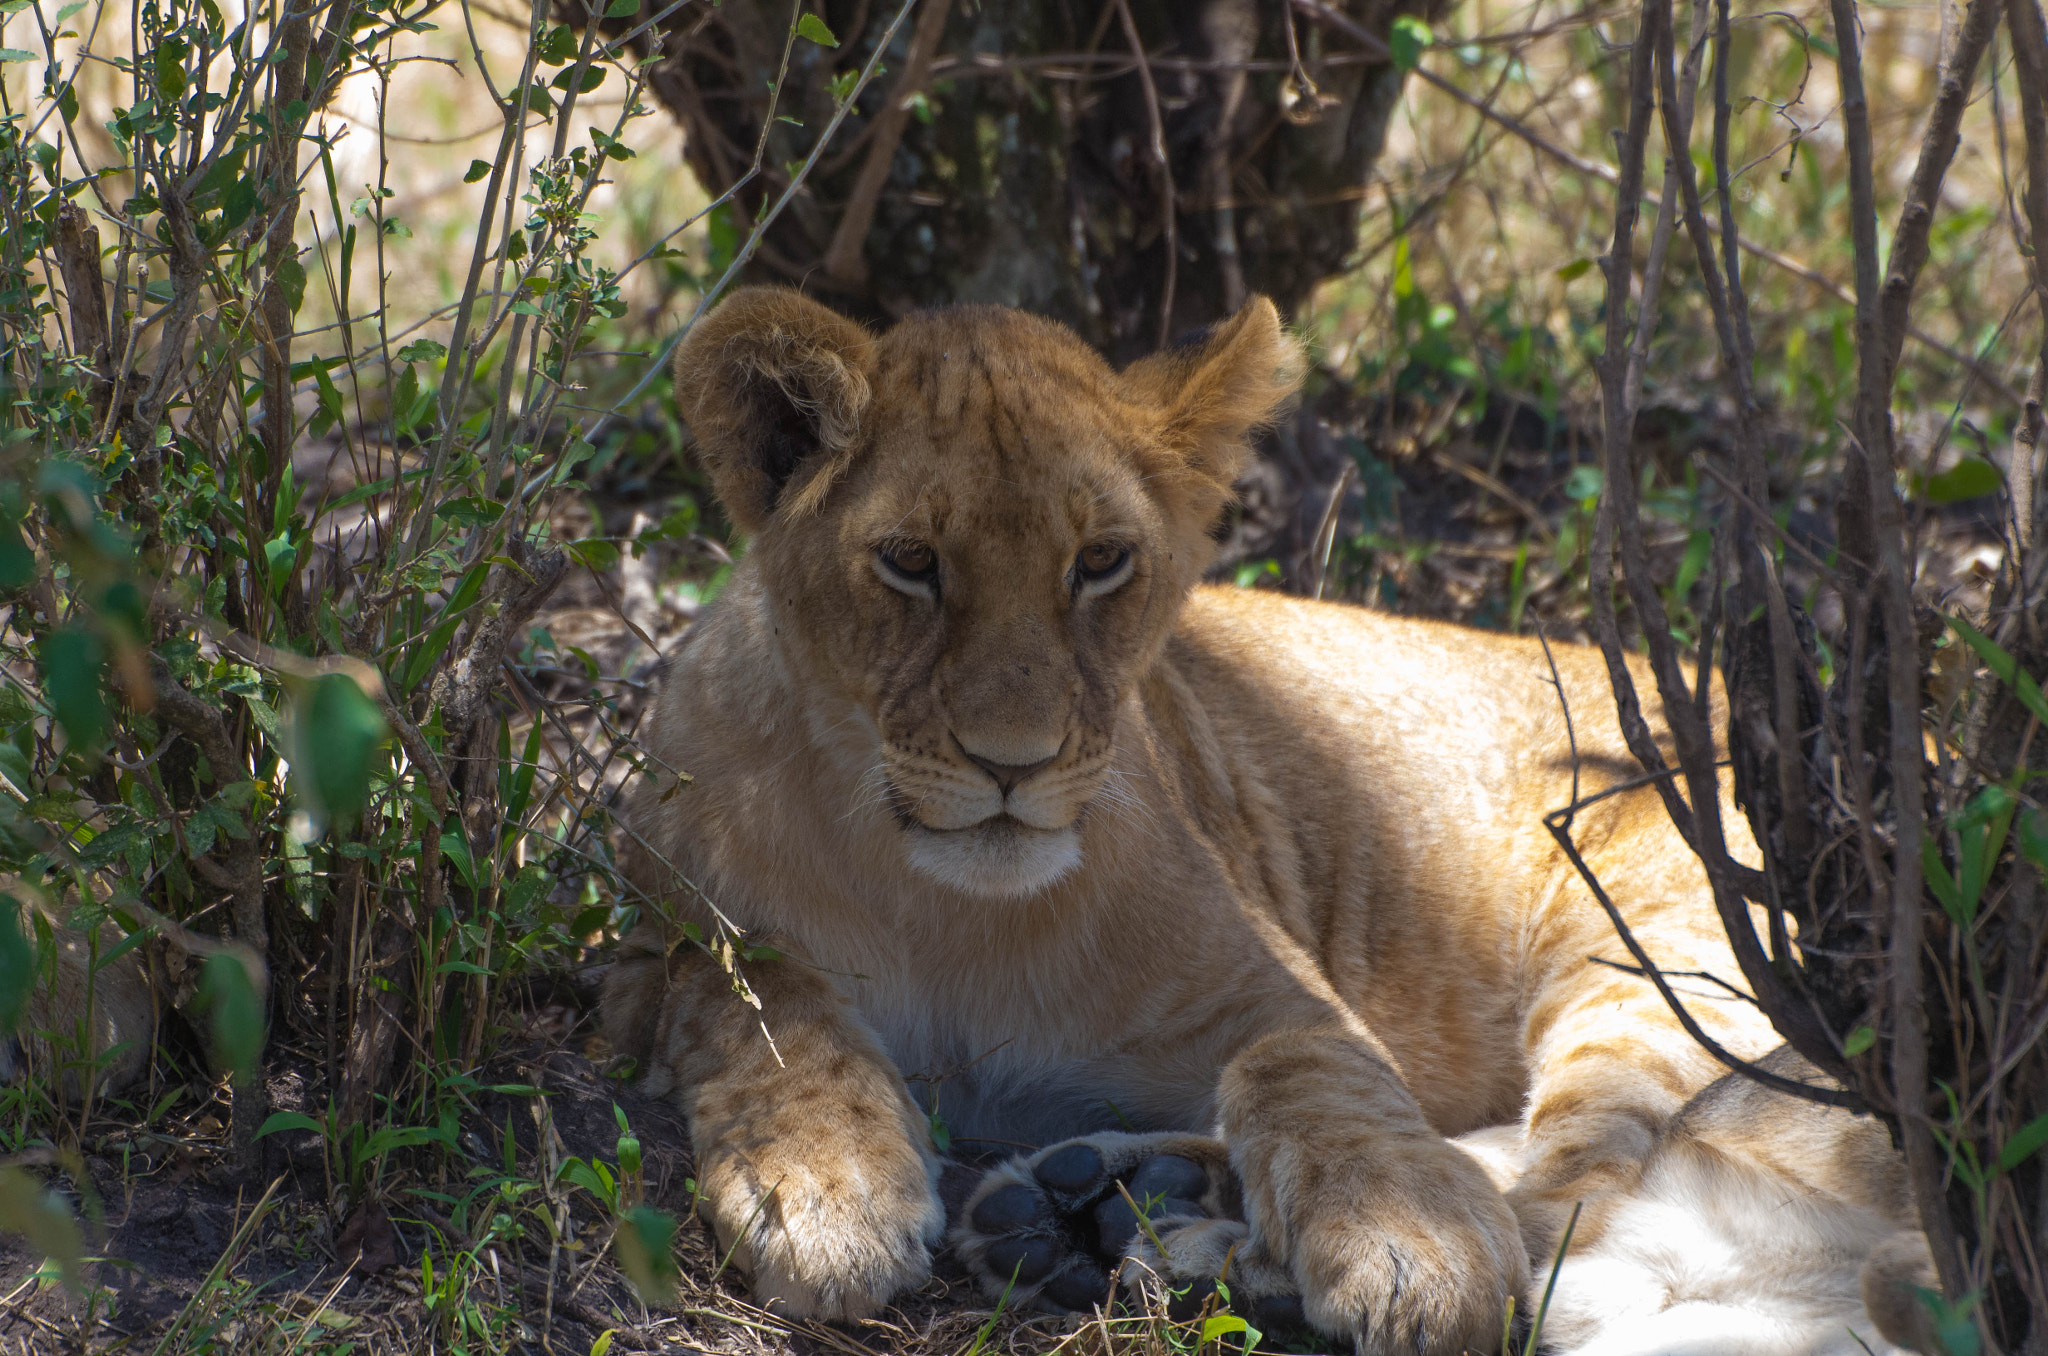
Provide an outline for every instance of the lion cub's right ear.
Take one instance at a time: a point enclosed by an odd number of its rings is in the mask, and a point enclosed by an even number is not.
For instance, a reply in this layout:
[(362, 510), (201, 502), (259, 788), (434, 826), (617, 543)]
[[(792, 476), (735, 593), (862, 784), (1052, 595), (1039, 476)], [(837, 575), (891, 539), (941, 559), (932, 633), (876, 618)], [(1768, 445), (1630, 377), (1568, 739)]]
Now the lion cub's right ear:
[(735, 524), (749, 534), (759, 531), (780, 508), (799, 514), (815, 507), (847, 462), (871, 393), (867, 374), (874, 341), (858, 324), (789, 288), (754, 287), (737, 290), (702, 320), (675, 351), (673, 373), (679, 409), (693, 431), (714, 490)]

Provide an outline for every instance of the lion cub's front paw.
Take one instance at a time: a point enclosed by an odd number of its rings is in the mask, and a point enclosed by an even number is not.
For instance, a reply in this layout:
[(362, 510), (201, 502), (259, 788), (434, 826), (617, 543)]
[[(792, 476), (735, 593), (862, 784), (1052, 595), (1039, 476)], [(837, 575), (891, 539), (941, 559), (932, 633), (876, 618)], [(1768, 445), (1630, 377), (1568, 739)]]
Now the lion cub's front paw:
[(1491, 1350), (1498, 1341), (1507, 1300), (1527, 1290), (1527, 1263), (1514, 1214), (1478, 1165), (1443, 1140), (1416, 1136), (1311, 1161), (1247, 1162), (1246, 1196), (1262, 1225), (1265, 1245), (1278, 1253), (1284, 1240), (1286, 1268), (1298, 1284), (1307, 1321), (1325, 1333), (1350, 1337), (1361, 1356), (1420, 1356)]
[(930, 1274), (931, 1252), (944, 1235), (945, 1215), (929, 1174), (928, 1160), (891, 1125), (867, 1140), (843, 1132), (715, 1147), (700, 1158), (704, 1213), (711, 1219), (721, 1251), (730, 1249), (734, 1264), (747, 1274), (754, 1302), (790, 1317), (848, 1321), (870, 1316), (897, 1294), (921, 1284)]
[(1107, 1132), (1058, 1144), (991, 1170), (973, 1192), (952, 1237), (956, 1250), (992, 1299), (1008, 1294), (1010, 1303), (1083, 1311), (1103, 1302), (1125, 1253), (1146, 1233), (1132, 1207), (1146, 1212), (1150, 1233), (1177, 1223), (1233, 1215), (1238, 1209), (1236, 1185), (1223, 1144), (1207, 1137), (1175, 1134), (1142, 1135)]

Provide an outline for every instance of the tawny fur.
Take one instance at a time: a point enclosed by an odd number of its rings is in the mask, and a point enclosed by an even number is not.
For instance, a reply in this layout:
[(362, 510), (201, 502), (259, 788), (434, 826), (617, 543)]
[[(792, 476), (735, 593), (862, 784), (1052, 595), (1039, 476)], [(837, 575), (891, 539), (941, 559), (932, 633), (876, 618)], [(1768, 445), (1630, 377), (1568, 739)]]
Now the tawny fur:
[[(1262, 298), (1197, 341), (1117, 373), (1059, 325), (992, 307), (914, 316), (877, 337), (792, 292), (738, 292), (701, 324), (677, 353), (677, 392), (721, 501), (753, 541), (723, 595), (674, 655), (652, 718), (650, 773), (631, 814), (634, 878), (654, 903), (617, 960), (604, 997), (608, 1035), (689, 1112), (707, 1213), (767, 1304), (824, 1319), (864, 1316), (924, 1276), (942, 1227), (924, 1113), (937, 1112), (959, 1142), (1043, 1144), (1113, 1128), (1214, 1133), (1241, 1186), (1243, 1220), (1187, 1225), (1177, 1269), (1234, 1248), (1234, 1273), (1294, 1289), (1314, 1326), (1374, 1354), (1494, 1349), (1505, 1304), (1552, 1247), (1574, 1200), (1627, 1196), (1690, 1099), (1721, 1073), (1642, 979), (1588, 959), (1627, 956), (1540, 821), (1570, 798), (1574, 767), (1558, 692), (1538, 642), (1251, 591), (1197, 587), (1250, 432), (1293, 392), (1301, 354)], [(1578, 815), (1577, 841), (1659, 965), (1739, 979), (1696, 861), (1649, 789), (1612, 796)], [(1554, 645), (1586, 794), (1634, 776), (1598, 653)], [(1757, 1057), (1777, 1042), (1755, 1007), (1717, 991), (1691, 1000), (1699, 1021), (1732, 1051)], [(712, 935), (723, 920), (782, 958), (740, 965), (759, 1012), (681, 925)], [(1079, 552), (1104, 542), (1129, 552), (1106, 584), (1079, 575)], [(886, 562), (903, 542), (930, 548), (936, 579), (907, 578)]]

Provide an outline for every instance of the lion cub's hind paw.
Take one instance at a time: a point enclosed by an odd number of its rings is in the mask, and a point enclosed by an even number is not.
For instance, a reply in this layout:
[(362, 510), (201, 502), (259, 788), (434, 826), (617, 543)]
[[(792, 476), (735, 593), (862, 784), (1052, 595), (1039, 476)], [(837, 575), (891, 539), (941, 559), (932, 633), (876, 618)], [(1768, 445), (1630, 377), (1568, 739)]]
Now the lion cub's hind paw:
[[(1008, 1294), (1010, 1302), (1082, 1312), (1104, 1301), (1125, 1254), (1168, 1225), (1241, 1214), (1238, 1188), (1222, 1143), (1205, 1137), (1173, 1134), (1141, 1135), (1107, 1132), (1058, 1144), (992, 1169), (973, 1192), (953, 1233), (955, 1249), (992, 1299)], [(1132, 1204), (1145, 1212), (1149, 1228), (1141, 1226)]]

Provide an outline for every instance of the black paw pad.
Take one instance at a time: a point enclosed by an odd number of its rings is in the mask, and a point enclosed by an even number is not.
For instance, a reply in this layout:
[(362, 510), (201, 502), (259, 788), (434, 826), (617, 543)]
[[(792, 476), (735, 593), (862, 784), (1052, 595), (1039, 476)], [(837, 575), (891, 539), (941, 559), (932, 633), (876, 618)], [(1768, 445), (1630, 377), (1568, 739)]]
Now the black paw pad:
[(1098, 1253), (1112, 1257), (1121, 1256), (1139, 1231), (1138, 1217), (1132, 1206), (1133, 1201), (1144, 1210), (1146, 1220), (1155, 1223), (1171, 1218), (1202, 1219), (1206, 1213), (1194, 1200), (1183, 1197), (1160, 1197), (1153, 1193), (1141, 1193), (1134, 1182), (1126, 1184), (1130, 1199), (1119, 1193), (1103, 1200), (1094, 1210)]
[(1033, 1168), (1033, 1175), (1047, 1188), (1065, 1195), (1073, 1195), (1090, 1191), (1100, 1185), (1105, 1169), (1101, 1154), (1092, 1146), (1085, 1143), (1075, 1143), (1055, 1151)]
[(1110, 1282), (1109, 1271), (1090, 1257), (1079, 1257), (1074, 1260), (1063, 1273), (1049, 1282), (1041, 1293), (1044, 1298), (1068, 1310), (1085, 1312), (1108, 1298)]
[(1151, 1198), (1175, 1198), (1190, 1201), (1199, 1200), (1208, 1186), (1208, 1174), (1201, 1164), (1175, 1154), (1161, 1154), (1147, 1160), (1127, 1180), (1126, 1185), (1133, 1199), (1142, 1203)]
[(1013, 1183), (990, 1194), (974, 1207), (971, 1217), (972, 1226), (981, 1233), (995, 1235), (1015, 1233), (1033, 1226), (1040, 1221), (1040, 1197), (1037, 1191), (1024, 1183)]
[(1117, 1163), (1116, 1154), (1082, 1140), (1056, 1147), (1030, 1168), (1027, 1179), (1003, 1181), (971, 1206), (964, 1225), (978, 1238), (975, 1266), (994, 1293), (1009, 1285), (1036, 1290), (1035, 1297), (1050, 1306), (1085, 1312), (1106, 1299), (1124, 1256), (1143, 1230), (1162, 1232), (1169, 1225), (1208, 1218), (1201, 1201), (1212, 1192), (1208, 1171), (1195, 1159), (1167, 1152)]
[(1062, 1258), (1065, 1250), (1061, 1240), (1042, 1236), (998, 1239), (987, 1251), (986, 1262), (992, 1272), (1002, 1279), (1021, 1285), (1034, 1285), (1049, 1274)]

